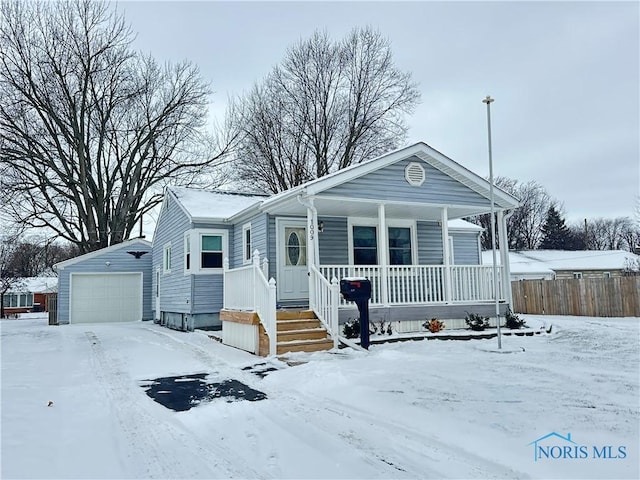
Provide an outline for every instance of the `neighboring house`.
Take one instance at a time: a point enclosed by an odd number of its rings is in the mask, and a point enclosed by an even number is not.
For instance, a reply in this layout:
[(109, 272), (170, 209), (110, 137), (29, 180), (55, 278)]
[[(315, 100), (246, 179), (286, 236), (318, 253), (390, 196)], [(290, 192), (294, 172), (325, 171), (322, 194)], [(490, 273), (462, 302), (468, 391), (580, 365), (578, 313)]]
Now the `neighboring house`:
[[(339, 324), (358, 315), (355, 305), (344, 301), (338, 292), (337, 281), (345, 277), (366, 277), (371, 281), (370, 320), (393, 322), (397, 331), (418, 331), (427, 318), (447, 319), (448, 329), (464, 325), (465, 311), (491, 316), (494, 299), (492, 268), (481, 264), (479, 240), (481, 229), (459, 219), (490, 212), (490, 183), (422, 142), (268, 197), (174, 188), (166, 189), (153, 240), (153, 317), (163, 325), (186, 330), (222, 326), (224, 343), (264, 354), (298, 349), (292, 336), (280, 329), (302, 330), (302, 320), (277, 321), (276, 306), (308, 309), (318, 326), (313, 328), (317, 343), (335, 345), (340, 334)], [(506, 235), (505, 212), (517, 208), (517, 199), (496, 187), (494, 196), (500, 234)], [(499, 272), (500, 301), (505, 304), (511, 299), (506, 268)], [(505, 251), (501, 262), (509, 267)]]
[(142, 239), (134, 239), (92, 252), (58, 263), (54, 267), (58, 274), (57, 320), (58, 324), (135, 321), (144, 320), (152, 320), (151, 263), (151, 243)]
[[(556, 273), (543, 262), (528, 257), (519, 252), (509, 251), (509, 257), (510, 281), (529, 280), (553, 280)], [(492, 251), (482, 251), (482, 265), (492, 265), (493, 261), (493, 255)], [(501, 259), (498, 251), (497, 256), (497, 264), (501, 266)]]
[[(628, 274), (630, 269), (638, 269), (640, 265), (640, 256), (621, 250), (605, 251), (601, 250), (573, 251), (546, 250), (517, 251), (518, 256), (533, 262), (538, 262), (554, 272), (554, 279), (606, 278), (619, 277)], [(511, 263), (512, 280), (515, 264)]]
[(57, 277), (27, 277), (18, 279), (3, 297), (3, 303), (5, 311), (5, 315), (9, 315), (21, 313), (32, 312), (48, 311), (48, 296), (57, 292)]

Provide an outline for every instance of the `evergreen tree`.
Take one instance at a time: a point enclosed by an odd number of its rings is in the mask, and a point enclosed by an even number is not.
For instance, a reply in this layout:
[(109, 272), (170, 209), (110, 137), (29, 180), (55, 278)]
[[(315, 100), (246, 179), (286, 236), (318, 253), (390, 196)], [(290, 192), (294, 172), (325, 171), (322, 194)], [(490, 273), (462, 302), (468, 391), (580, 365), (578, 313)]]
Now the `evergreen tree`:
[(549, 250), (568, 250), (575, 249), (574, 245), (574, 239), (572, 234), (568, 227), (566, 226), (565, 221), (554, 205), (553, 205), (548, 209), (546, 220), (541, 230), (543, 237), (540, 245), (540, 249)]

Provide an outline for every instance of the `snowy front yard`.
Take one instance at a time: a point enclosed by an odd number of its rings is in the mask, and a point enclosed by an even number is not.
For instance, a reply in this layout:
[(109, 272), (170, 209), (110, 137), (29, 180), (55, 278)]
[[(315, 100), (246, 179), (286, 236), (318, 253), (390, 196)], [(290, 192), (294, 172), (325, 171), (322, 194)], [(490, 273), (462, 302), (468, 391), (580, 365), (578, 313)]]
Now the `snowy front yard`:
[[(45, 319), (4, 320), (0, 323), (2, 336), (2, 478), (559, 478), (639, 478), (639, 413), (640, 343), (638, 318), (612, 319), (525, 316), (529, 324), (554, 323), (551, 335), (503, 338), (503, 347), (520, 353), (500, 354), (492, 352), (497, 340), (445, 341), (416, 341), (372, 346), (369, 355), (347, 349), (332, 353), (298, 354), (289, 358), (309, 362), (291, 368), (276, 359), (253, 369), (278, 368), (262, 378), (247, 368), (266, 361), (215, 342), (203, 334), (175, 332), (150, 323), (48, 326)], [(235, 379), (267, 395), (266, 400), (229, 402), (224, 396), (179, 413), (166, 408), (147, 396), (141, 384), (152, 378), (206, 373), (212, 383)]]

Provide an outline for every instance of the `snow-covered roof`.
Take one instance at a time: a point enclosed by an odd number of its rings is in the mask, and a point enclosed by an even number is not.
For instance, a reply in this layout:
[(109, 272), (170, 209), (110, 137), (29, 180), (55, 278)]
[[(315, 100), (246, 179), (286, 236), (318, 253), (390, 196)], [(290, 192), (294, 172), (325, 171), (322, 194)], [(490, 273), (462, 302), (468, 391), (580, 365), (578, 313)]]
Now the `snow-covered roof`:
[(449, 230), (460, 230), (477, 231), (481, 231), (484, 229), (480, 226), (472, 223), (461, 219), (454, 219), (447, 222)]
[(22, 293), (26, 292), (31, 293), (53, 293), (57, 291), (58, 277), (25, 277), (19, 279), (9, 290), (10, 293)]
[(264, 195), (256, 194), (238, 193), (218, 191), (211, 191), (182, 187), (169, 187), (169, 189), (178, 200), (188, 215), (193, 219), (206, 219), (223, 221), (251, 207), (259, 204), (266, 198)]
[(627, 266), (629, 262), (639, 262), (640, 256), (621, 250), (612, 250), (608, 251), (598, 250), (567, 251), (557, 250), (530, 250), (517, 252), (523, 256), (534, 261), (543, 262), (547, 267), (556, 271), (561, 270), (612, 270), (623, 269)]
[[(510, 271), (512, 276), (523, 275), (540, 275), (552, 277), (554, 273), (554, 271), (542, 262), (529, 258), (517, 252), (513, 252), (509, 251), (509, 261)], [(482, 263), (485, 265), (492, 265), (492, 251), (482, 251)], [(500, 255), (497, 255), (497, 264), (500, 265), (501, 261)]]

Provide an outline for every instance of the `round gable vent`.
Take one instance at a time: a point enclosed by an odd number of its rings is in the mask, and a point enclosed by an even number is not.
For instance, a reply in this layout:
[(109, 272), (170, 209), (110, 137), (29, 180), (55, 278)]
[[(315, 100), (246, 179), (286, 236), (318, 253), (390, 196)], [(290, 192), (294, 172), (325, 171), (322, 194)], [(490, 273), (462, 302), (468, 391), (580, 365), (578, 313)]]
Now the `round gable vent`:
[(405, 169), (405, 178), (408, 183), (413, 186), (421, 186), (424, 182), (426, 177), (424, 168), (420, 163), (414, 162), (410, 162)]

